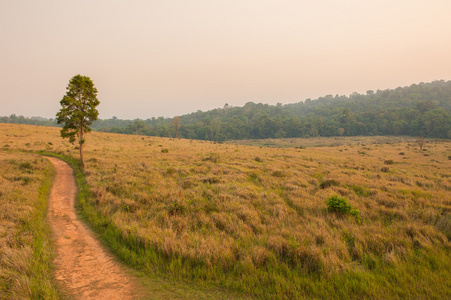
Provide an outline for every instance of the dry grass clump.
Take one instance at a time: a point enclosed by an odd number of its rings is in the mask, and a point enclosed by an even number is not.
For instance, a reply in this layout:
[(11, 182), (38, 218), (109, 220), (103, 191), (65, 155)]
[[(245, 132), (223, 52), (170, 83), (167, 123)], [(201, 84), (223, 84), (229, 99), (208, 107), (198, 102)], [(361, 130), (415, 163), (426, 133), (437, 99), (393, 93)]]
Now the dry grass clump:
[[(405, 140), (397, 138), (377, 140), (372, 144), (369, 139), (340, 138), (335, 146), (318, 147), (314, 149), (284, 148), (265, 148), (198, 141), (93, 133), (88, 137), (86, 145), (86, 180), (95, 199), (91, 205), (107, 226), (112, 226), (121, 233), (121, 238), (128, 248), (134, 249), (146, 259), (138, 264), (159, 270), (169, 276), (211, 281), (264, 298), (296, 298), (309, 296), (322, 297), (334, 289), (333, 297), (346, 296), (342, 285), (355, 285), (359, 296), (374, 297), (393, 295), (426, 295), (423, 289), (432, 282), (451, 275), (450, 245), (451, 179), (451, 162), (444, 153), (449, 153), (449, 142), (431, 140), (427, 157), (411, 148)], [(74, 153), (64, 142), (51, 139), (50, 134), (58, 135), (57, 131), (41, 135), (38, 128), (29, 127), (36, 131), (35, 139), (30, 140), (25, 127), (10, 127), (0, 143), (16, 148), (26, 147), (25, 141), (31, 144), (28, 148), (47, 148), (39, 141), (51, 141), (54, 151), (70, 155)], [(352, 208), (359, 211), (361, 219), (349, 214), (328, 213), (326, 201), (332, 194), (345, 197)], [(439, 296), (451, 295), (451, 286), (444, 282)], [(390, 286), (390, 276), (399, 281), (401, 288)], [(19, 132), (28, 138), (11, 138), (12, 132)], [(362, 156), (360, 144), (370, 145)], [(418, 279), (418, 272), (429, 275)], [(400, 148), (406, 155), (400, 160)], [(170, 150), (163, 154), (161, 148)]]
[(47, 193), (51, 183), (52, 167), (46, 160), (36, 155), (23, 153), (0, 151), (0, 281), (0, 299), (56, 299), (57, 295), (50, 269), (52, 262), (51, 250), (48, 239), (48, 229), (45, 222)]

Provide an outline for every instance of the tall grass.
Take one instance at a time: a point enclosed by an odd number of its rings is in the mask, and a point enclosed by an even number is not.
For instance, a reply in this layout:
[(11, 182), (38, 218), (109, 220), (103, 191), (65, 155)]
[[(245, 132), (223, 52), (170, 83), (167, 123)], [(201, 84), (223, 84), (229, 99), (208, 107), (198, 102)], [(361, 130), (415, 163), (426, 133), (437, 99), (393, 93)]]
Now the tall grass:
[[(80, 187), (79, 203), (81, 211), (112, 248), (123, 260), (145, 272), (156, 273), (172, 278), (228, 288), (261, 298), (423, 298), (451, 298), (451, 282), (442, 279), (451, 277), (450, 241), (451, 181), (450, 142), (430, 141), (426, 146), (429, 156), (425, 157), (410, 141), (399, 140), (373, 143), (367, 137), (364, 145), (352, 142), (332, 147), (274, 149), (183, 140), (95, 133), (89, 136), (86, 148), (86, 167), (84, 173), (77, 172), (77, 180)], [(36, 130), (36, 142), (30, 142), (29, 150), (46, 150), (46, 144), (37, 141), (52, 141), (52, 151), (69, 156), (76, 154), (69, 145), (59, 142), (56, 130), (54, 135)], [(344, 196), (352, 207), (360, 211), (358, 219), (349, 214), (328, 212), (326, 200), (333, 195)], [(7, 137), (5, 141), (12, 148), (24, 148), (24, 141)], [(27, 127), (9, 128), (17, 135), (27, 135)], [(394, 162), (388, 167), (385, 163), (388, 159)], [(162, 154), (161, 148), (169, 150)]]
[(50, 233), (46, 218), (47, 208), (47, 201), (54, 175), (53, 167), (44, 159), (36, 155), (16, 152), (0, 151), (0, 283), (0, 299), (58, 299), (59, 295), (54, 281), (52, 268), (53, 260), (52, 247), (50, 241)]

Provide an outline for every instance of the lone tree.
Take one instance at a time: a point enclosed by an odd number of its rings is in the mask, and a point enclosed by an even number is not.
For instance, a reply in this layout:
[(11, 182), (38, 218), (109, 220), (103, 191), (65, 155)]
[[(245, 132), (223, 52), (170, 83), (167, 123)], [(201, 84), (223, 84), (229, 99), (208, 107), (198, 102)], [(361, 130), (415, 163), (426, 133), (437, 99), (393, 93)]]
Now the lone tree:
[(424, 146), (426, 142), (423, 136), (420, 136), (415, 142), (419, 145), (420, 149), (421, 152), (423, 150), (423, 146)]
[(85, 142), (85, 134), (91, 131), (91, 125), (98, 117), (98, 113), (96, 106), (100, 103), (97, 97), (97, 92), (98, 92), (90, 78), (86, 76), (76, 75), (69, 82), (66, 94), (60, 102), (62, 108), (56, 115), (58, 124), (64, 124), (61, 134), (62, 138), (69, 138), (70, 143), (74, 143), (77, 139), (79, 145), (81, 165), (82, 169), (84, 167), (83, 152), (83, 146)]
[(178, 138), (178, 132), (181, 127), (181, 120), (179, 116), (175, 116), (172, 121), (171, 124), (175, 131), (175, 137)]

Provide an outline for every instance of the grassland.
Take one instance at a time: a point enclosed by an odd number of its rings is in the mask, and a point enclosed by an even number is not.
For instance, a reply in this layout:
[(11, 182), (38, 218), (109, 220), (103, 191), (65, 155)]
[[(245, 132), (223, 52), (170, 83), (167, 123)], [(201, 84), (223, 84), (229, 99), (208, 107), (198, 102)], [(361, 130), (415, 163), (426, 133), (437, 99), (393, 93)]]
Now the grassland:
[(9, 151), (0, 151), (0, 283), (0, 299), (58, 299), (58, 293), (52, 277), (52, 248), (49, 242), (50, 238), (48, 224), (46, 223), (47, 199), (53, 176), (53, 168), (46, 160), (35, 154)]
[[(398, 138), (382, 141), (367, 138), (358, 142), (346, 138), (339, 144), (333, 141), (327, 146), (313, 148), (294, 143), (290, 148), (272, 148), (148, 137), (92, 133), (86, 144), (86, 167), (78, 182), (86, 184), (86, 190), (81, 191), (80, 207), (87, 218), (120, 257), (145, 273), (156, 273), (169, 278), (224, 288), (260, 298), (435, 298), (451, 298), (451, 260), (450, 256), (451, 222), (451, 143), (447, 141), (429, 141), (421, 152), (412, 140)], [(0, 147), (7, 149), (20, 149), (52, 151), (61, 155), (76, 157), (78, 151), (60, 139), (57, 129), (32, 126), (5, 125), (1, 124)], [(326, 199), (333, 195), (344, 197), (359, 213), (360, 218), (327, 211)]]

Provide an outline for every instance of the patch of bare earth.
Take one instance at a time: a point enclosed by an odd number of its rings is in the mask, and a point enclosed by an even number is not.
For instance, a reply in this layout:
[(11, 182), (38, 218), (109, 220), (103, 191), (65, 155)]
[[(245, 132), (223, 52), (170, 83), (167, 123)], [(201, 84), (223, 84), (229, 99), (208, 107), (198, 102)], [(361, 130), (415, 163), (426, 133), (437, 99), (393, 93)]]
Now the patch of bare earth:
[(56, 169), (56, 178), (50, 194), (49, 209), (49, 220), (54, 234), (55, 246), (57, 253), (55, 261), (56, 271), (55, 278), (61, 285), (64, 291), (77, 299), (135, 299), (133, 292), (135, 288), (129, 276), (110, 254), (105, 251), (93, 235), (77, 217), (74, 206), (76, 191), (76, 185), (72, 170), (65, 162), (55, 158), (48, 158)]

